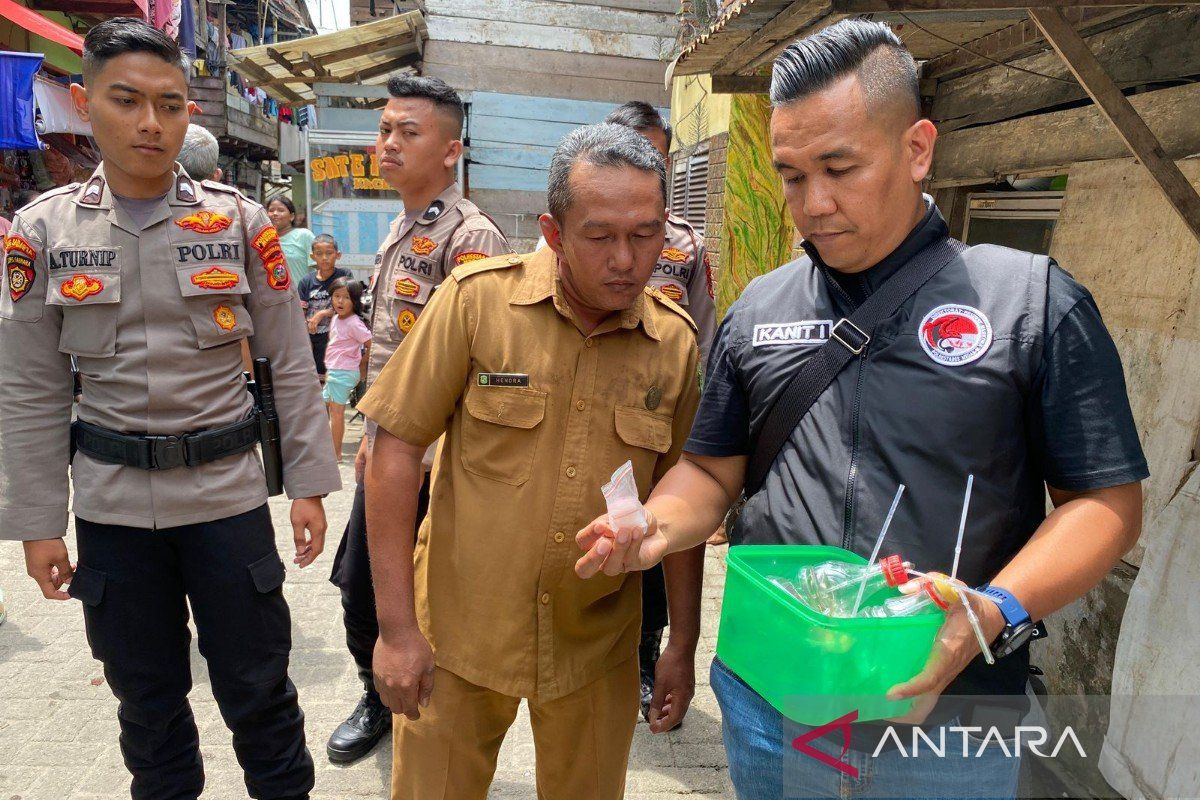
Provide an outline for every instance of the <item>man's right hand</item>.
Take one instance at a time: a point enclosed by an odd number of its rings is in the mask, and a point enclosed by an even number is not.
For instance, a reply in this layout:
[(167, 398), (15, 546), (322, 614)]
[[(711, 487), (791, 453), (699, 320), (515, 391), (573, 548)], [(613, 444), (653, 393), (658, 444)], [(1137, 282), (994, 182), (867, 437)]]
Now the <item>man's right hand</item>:
[(395, 713), (401, 713), (412, 720), (420, 719), (420, 708), (428, 706), (434, 687), (435, 662), (432, 649), (418, 628), (412, 627), (390, 637), (379, 636), (375, 646), (372, 665), (376, 690), (384, 704)]
[(602, 515), (577, 533), (576, 542), (585, 554), (576, 562), (575, 571), (583, 579), (589, 578), (602, 571), (607, 575), (614, 576), (622, 573), (646, 570), (659, 563), (669, 552), (667, 539), (658, 529), (657, 520), (650, 511), (645, 510), (647, 525), (645, 529), (637, 528), (624, 528), (614, 532), (609, 526), (607, 515)]
[(61, 537), (51, 539), (27, 541), (23, 542), (27, 573), (39, 586), (44, 596), (48, 599), (63, 601), (71, 599), (68, 593), (60, 588), (65, 584), (69, 583), (73, 575), (73, 569), (65, 542)]

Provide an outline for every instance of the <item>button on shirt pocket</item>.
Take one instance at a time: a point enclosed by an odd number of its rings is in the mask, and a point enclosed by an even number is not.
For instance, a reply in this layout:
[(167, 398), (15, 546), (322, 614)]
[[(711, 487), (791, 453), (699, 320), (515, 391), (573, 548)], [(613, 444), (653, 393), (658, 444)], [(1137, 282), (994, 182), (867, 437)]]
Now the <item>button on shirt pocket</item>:
[(615, 444), (616, 452), (611, 460), (613, 469), (627, 460), (632, 461), (636, 475), (645, 480), (649, 480), (659, 457), (671, 450), (672, 438), (672, 417), (634, 406), (619, 405), (615, 407), (614, 420), (618, 440)]
[(179, 288), (196, 332), (198, 349), (205, 349), (245, 338), (253, 334), (253, 325), (241, 297), (250, 292), (244, 267), (228, 265), (177, 267), (176, 272)]
[(472, 384), (467, 391), (464, 404), (467, 414), (463, 416), (462, 462), (465, 471), (513, 486), (522, 485), (529, 479), (540, 434), (539, 427), (545, 415), (546, 392), (524, 387), (480, 386)]
[(50, 273), (46, 304), (63, 307), (63, 319), (59, 342), (59, 352), (88, 357), (110, 357), (115, 354), (118, 305), (121, 298), (121, 276), (118, 257), (106, 271), (95, 270), (79, 271), (54, 270)]

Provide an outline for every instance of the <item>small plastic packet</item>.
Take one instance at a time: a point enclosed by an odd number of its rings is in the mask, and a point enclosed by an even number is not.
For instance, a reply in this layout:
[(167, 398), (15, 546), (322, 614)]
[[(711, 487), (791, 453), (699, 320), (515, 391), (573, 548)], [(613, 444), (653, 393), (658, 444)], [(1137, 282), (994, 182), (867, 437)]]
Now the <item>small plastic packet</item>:
[(647, 524), (644, 508), (639, 499), (638, 491), (631, 461), (627, 461), (612, 474), (609, 482), (602, 487), (607, 507), (609, 527), (615, 532), (623, 528), (641, 527), (645, 531)]

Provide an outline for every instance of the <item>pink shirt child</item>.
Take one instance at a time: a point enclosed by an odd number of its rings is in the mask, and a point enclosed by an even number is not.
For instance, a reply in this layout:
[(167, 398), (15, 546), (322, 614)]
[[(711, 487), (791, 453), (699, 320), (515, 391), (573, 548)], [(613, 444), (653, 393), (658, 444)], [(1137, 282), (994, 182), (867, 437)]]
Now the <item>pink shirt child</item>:
[(361, 347), (371, 339), (371, 332), (359, 316), (354, 313), (344, 318), (335, 315), (330, 322), (329, 339), (325, 355), (325, 365), (328, 370), (358, 370), (361, 362)]

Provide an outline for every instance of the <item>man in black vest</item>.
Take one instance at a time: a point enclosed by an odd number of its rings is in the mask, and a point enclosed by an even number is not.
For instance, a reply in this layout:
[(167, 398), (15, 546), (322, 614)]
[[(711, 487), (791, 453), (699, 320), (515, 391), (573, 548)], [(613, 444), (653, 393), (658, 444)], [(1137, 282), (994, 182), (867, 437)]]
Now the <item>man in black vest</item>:
[[(889, 699), (915, 699), (911, 712), (893, 725), (855, 723), (848, 748), (814, 737), (810, 745), (828, 756), (825, 764), (798, 751), (792, 740), (812, 729), (789, 722), (719, 659), (712, 666), (712, 686), (721, 705), (731, 776), (741, 800), (800, 796), (1013, 797), (1020, 759), (997, 746), (943, 758), (913, 757), (893, 744), (915, 738), (902, 724), (920, 724), (936, 742), (942, 729), (976, 726), (1010, 731), (1024, 710), (1032, 624), (1091, 590), (1135, 543), (1140, 531), (1143, 480), (1148, 474), (1130, 409), (1117, 352), (1089, 292), (1047, 258), (994, 246), (966, 247), (951, 240), (945, 220), (920, 187), (930, 169), (937, 130), (920, 116), (916, 64), (885, 24), (850, 19), (790, 45), (776, 61), (772, 81), (772, 150), (807, 255), (753, 281), (723, 319), (711, 352), (704, 395), (682, 460), (658, 485), (647, 503), (648, 529), (612, 532), (599, 520), (579, 533), (581, 576), (646, 569), (664, 556), (703, 542), (743, 490), (749, 499), (730, 535), (733, 544), (831, 544), (868, 556), (899, 483), (907, 486), (881, 554), (898, 553), (921, 569), (950, 572), (967, 476), (975, 476), (958, 578), (992, 598), (970, 597), (996, 663), (988, 665), (962, 605), (950, 608), (925, 670), (888, 692)], [(807, 412), (782, 427), (767, 422), (794, 375), (823, 361), (836, 363), (805, 406), (791, 389), (786, 403)], [(1046, 490), (1056, 508), (1045, 514)]]

